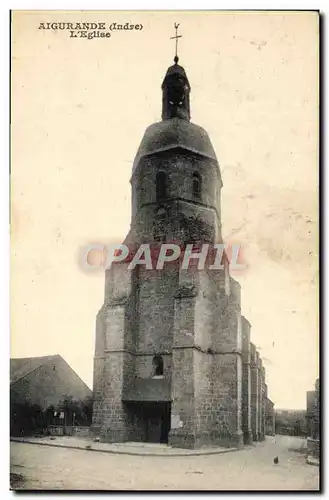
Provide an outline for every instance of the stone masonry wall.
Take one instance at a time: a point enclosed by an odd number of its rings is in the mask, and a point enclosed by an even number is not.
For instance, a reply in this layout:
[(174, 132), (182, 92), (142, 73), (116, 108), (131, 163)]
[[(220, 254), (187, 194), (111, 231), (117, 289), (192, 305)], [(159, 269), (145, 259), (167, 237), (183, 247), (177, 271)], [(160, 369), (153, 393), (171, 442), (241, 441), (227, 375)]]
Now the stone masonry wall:
[(260, 441), (264, 439), (263, 428), (264, 413), (263, 408), (263, 384), (264, 386), (263, 376), (262, 369), (263, 371), (262, 362), (262, 361), (258, 352), (256, 352), (257, 359), (258, 377), (258, 420), (258, 440), (261, 440)]
[(141, 269), (139, 275), (139, 291), (138, 300), (139, 320), (137, 337), (136, 352), (143, 353), (160, 353), (162, 354), (171, 352), (173, 340), (174, 316), (174, 294), (178, 287), (178, 273), (177, 266), (172, 265), (168, 266), (165, 265), (163, 271)]
[(127, 409), (122, 401), (124, 387), (128, 384), (134, 375), (134, 365), (131, 353), (125, 350), (125, 331), (127, 331), (127, 319), (131, 324), (130, 311), (131, 306), (130, 301), (132, 286), (132, 272), (127, 269), (127, 264), (115, 264), (106, 272), (105, 295), (104, 304), (97, 318), (96, 337), (96, 347), (94, 363), (94, 402), (92, 430), (94, 434), (99, 434), (104, 441), (123, 441), (128, 440), (131, 423)]
[(243, 369), (242, 392), (242, 428), (244, 435), (244, 444), (252, 444), (251, 412), (251, 369), (250, 362), (251, 364), (250, 345), (250, 324), (245, 317), (242, 317), (242, 326), (243, 348), (243, 352), (242, 356), (243, 362)]
[(256, 348), (254, 344), (250, 342), (251, 356), (251, 422), (253, 438), (254, 441), (258, 441), (259, 437), (259, 393), (258, 370), (256, 352)]
[(194, 373), (195, 395), (195, 446), (212, 442), (212, 437), (213, 417), (214, 411), (219, 410), (218, 406), (215, 409), (216, 402), (213, 401), (212, 372), (213, 355), (199, 350), (194, 350)]
[(241, 359), (239, 355), (235, 354), (227, 354), (225, 355), (217, 355), (213, 357), (212, 378), (212, 391), (213, 399), (211, 403), (214, 409), (213, 414), (212, 437), (213, 440), (224, 446), (233, 446), (242, 447), (241, 414), (241, 402), (239, 393), (241, 384)]
[(265, 374), (265, 369), (263, 365), (262, 365), (261, 369), (262, 389), (261, 399), (262, 405), (262, 409), (261, 430), (261, 439), (264, 440), (265, 438), (265, 434), (266, 434), (265, 430), (266, 424), (265, 426), (266, 420), (266, 410), (267, 390), (267, 386), (265, 382), (266, 379)]
[(193, 173), (196, 172), (202, 176), (202, 202), (207, 205), (216, 206), (217, 202), (217, 192), (220, 181), (220, 173), (218, 167), (213, 160), (205, 158), (195, 154), (177, 148), (164, 152), (160, 155), (151, 155), (142, 159), (136, 172), (132, 180), (133, 192), (136, 197), (136, 205), (137, 211), (145, 204), (154, 203), (156, 200), (156, 174), (160, 171), (167, 173), (167, 198), (183, 198), (194, 202), (192, 182)]
[[(183, 151), (179, 149), (164, 152), (160, 155), (151, 155), (142, 159), (132, 179), (132, 191), (133, 205), (132, 228), (137, 243), (144, 242), (149, 242), (153, 240), (157, 224), (162, 224), (165, 229), (166, 241), (186, 241), (193, 237), (193, 226), (195, 225), (197, 240), (221, 240), (220, 215), (220, 191), (221, 181), (218, 167), (212, 160), (201, 157), (190, 152)], [(167, 194), (166, 199), (160, 201), (156, 199), (156, 174), (161, 171), (167, 175)], [(199, 173), (202, 178), (202, 187), (201, 198), (196, 198), (193, 194), (193, 172)], [(162, 222), (158, 220), (158, 208), (165, 211)]]
[(195, 401), (194, 351), (193, 339), (195, 324), (195, 300), (196, 294), (193, 277), (187, 272), (181, 271), (179, 279), (179, 287), (175, 294), (174, 333), (172, 355), (172, 384), (171, 389), (172, 393), (171, 418), (171, 429), (169, 437), (169, 442), (172, 446), (188, 448), (194, 448), (196, 436)]
[(101, 429), (100, 433), (102, 440), (110, 442), (118, 442), (128, 440), (130, 429), (129, 424), (130, 424), (128, 412), (126, 407), (122, 401), (123, 392), (125, 380), (125, 373), (127, 377), (128, 369), (132, 366), (130, 354), (122, 352), (107, 353), (105, 357), (104, 376), (104, 391), (101, 412), (102, 410), (101, 421)]
[(195, 385), (196, 431), (198, 444), (215, 444), (227, 446), (242, 446), (241, 417), (241, 403), (242, 379), (241, 348), (239, 336), (240, 302), (239, 287), (233, 282), (233, 289), (230, 298), (226, 296), (223, 276), (224, 272), (219, 273), (205, 272), (198, 273), (198, 292), (195, 305), (195, 327), (194, 332), (195, 342), (200, 350), (195, 352), (195, 364), (194, 369)]

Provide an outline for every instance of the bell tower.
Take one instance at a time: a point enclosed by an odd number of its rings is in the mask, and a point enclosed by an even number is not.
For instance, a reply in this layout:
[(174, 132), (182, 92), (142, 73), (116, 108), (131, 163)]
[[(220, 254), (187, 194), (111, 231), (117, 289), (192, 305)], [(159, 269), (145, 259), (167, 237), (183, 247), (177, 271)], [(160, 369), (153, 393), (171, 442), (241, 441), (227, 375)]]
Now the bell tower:
[(184, 68), (178, 65), (179, 58), (177, 53), (178, 49), (178, 39), (182, 37), (182, 35), (178, 35), (178, 31), (179, 23), (175, 23), (176, 36), (170, 38), (175, 40), (176, 49), (175, 50), (174, 65), (169, 67), (162, 84), (163, 99), (162, 110), (162, 120), (169, 119), (176, 117), (183, 119), (190, 120), (190, 102), (189, 97), (190, 91), (190, 87)]
[(176, 32), (176, 54), (174, 58), (174, 64), (169, 67), (162, 82), (162, 120), (149, 126), (146, 130), (135, 158), (131, 180), (132, 188), (132, 212), (131, 229), (125, 243), (177, 242), (182, 245), (189, 243), (222, 243), (221, 226), (221, 193), (222, 183), (219, 165), (208, 134), (203, 128), (190, 121), (190, 97), (191, 87), (185, 69), (178, 64), (177, 43), (181, 35), (177, 35), (178, 24), (175, 24)]
[[(208, 444), (240, 447), (243, 438), (241, 428), (241, 404), (240, 313), (240, 291), (229, 275), (228, 266), (217, 271), (192, 267), (186, 271), (177, 260), (160, 269), (149, 269), (142, 265), (130, 266), (128, 262), (119, 262), (106, 270), (104, 303), (97, 317), (96, 344), (95, 350), (93, 427), (103, 441), (128, 441), (167, 442), (176, 447), (193, 448)], [(130, 230), (124, 242), (128, 247), (137, 248), (144, 244), (158, 248), (161, 242), (174, 243), (186, 248), (187, 244), (222, 243), (221, 226), (221, 173), (214, 149), (206, 130), (190, 121), (190, 85), (184, 68), (178, 64), (177, 45), (179, 37), (176, 24), (176, 53), (173, 64), (167, 69), (162, 85), (162, 119), (147, 127), (134, 160), (131, 179), (132, 195), (132, 213)]]
[(187, 120), (190, 120), (190, 86), (184, 68), (178, 65), (178, 56), (175, 56), (175, 64), (169, 67), (162, 84), (163, 101), (162, 108), (162, 120), (169, 119), (176, 117)]

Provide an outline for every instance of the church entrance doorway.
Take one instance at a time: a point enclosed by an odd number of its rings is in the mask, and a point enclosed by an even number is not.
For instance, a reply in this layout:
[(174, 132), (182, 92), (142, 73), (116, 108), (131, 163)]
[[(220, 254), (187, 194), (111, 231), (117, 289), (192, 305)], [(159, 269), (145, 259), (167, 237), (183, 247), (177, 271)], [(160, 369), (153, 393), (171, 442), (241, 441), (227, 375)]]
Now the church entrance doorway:
[(145, 428), (145, 441), (151, 443), (160, 443), (167, 444), (169, 435), (170, 427), (170, 403), (162, 402), (153, 402), (151, 403), (142, 403), (143, 413), (143, 417)]

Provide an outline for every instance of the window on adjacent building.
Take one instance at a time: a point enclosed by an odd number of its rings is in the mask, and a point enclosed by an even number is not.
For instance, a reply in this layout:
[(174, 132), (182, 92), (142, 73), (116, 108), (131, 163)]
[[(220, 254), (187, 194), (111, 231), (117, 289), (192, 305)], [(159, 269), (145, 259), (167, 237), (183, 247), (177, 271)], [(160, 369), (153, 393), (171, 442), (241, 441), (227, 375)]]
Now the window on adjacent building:
[(167, 194), (167, 177), (166, 173), (161, 171), (157, 173), (156, 178), (156, 200), (158, 201), (163, 199), (166, 198)]
[(163, 376), (164, 371), (163, 360), (162, 356), (161, 355), (157, 355), (155, 356), (154, 356), (153, 360), (154, 376)]
[(196, 171), (193, 175), (192, 183), (193, 195), (193, 196), (197, 198), (201, 198), (202, 182), (201, 177)]

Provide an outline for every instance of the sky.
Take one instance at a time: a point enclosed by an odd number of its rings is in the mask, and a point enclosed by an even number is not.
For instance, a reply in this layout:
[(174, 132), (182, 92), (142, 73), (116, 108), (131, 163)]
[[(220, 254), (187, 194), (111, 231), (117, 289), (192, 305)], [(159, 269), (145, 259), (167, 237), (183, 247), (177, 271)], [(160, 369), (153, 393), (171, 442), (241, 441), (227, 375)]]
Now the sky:
[[(180, 23), (179, 57), (191, 84), (191, 120), (207, 130), (216, 152), (223, 180), (221, 215), (225, 242), (241, 244), (248, 268), (235, 277), (242, 286), (242, 312), (252, 324), (252, 339), (263, 358), (270, 397), (278, 408), (306, 408), (306, 391), (313, 389), (318, 372), (318, 17), (312, 12), (85, 12), (25, 12), (13, 13), (12, 32), (12, 86), (11, 263), (11, 358), (60, 354), (91, 388), (95, 334), (95, 317), (104, 300), (104, 274), (84, 272), (79, 264), (81, 249), (88, 244), (122, 242), (129, 230), (131, 213), (130, 177), (134, 158), (146, 127), (161, 119), (161, 83), (174, 55), (174, 22)], [(85, 39), (70, 38), (68, 30), (38, 30), (40, 22), (93, 22), (142, 24), (142, 30), (112, 31), (110, 38)]]

